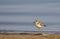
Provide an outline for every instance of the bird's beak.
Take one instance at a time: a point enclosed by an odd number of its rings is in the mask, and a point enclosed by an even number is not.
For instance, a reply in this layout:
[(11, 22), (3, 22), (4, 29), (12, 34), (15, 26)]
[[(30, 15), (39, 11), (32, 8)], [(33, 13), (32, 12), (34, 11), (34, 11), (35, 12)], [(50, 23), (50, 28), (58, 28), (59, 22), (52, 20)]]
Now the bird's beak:
[(35, 23), (34, 21), (33, 23)]

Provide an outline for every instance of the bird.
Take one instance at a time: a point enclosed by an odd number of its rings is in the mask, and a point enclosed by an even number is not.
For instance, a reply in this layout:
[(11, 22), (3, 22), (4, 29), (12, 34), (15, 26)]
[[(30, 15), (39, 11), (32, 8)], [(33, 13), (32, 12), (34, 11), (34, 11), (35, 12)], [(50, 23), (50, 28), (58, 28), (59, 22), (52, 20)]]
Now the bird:
[(35, 26), (39, 29), (43, 27), (46, 27), (45, 23), (44, 25), (40, 20), (39, 21), (37, 17), (33, 22)]

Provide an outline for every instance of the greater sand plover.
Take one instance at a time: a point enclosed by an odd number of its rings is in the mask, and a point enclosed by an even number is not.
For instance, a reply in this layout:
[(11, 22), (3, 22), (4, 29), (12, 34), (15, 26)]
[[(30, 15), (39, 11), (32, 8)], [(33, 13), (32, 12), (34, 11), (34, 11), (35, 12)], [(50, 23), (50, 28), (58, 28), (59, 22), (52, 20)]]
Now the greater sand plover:
[(42, 22), (38, 20), (38, 18), (33, 21), (33, 22), (36, 27), (40, 29), (41, 28), (46, 26), (46, 25), (42, 23)]

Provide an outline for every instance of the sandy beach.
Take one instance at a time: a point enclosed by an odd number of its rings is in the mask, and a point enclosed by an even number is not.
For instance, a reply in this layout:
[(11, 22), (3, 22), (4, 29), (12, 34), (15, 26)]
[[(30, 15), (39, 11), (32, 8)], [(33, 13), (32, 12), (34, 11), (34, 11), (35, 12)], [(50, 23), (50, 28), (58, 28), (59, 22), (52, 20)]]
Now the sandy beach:
[(40, 33), (36, 34), (32, 33), (0, 33), (0, 39), (60, 39), (60, 34), (44, 34)]

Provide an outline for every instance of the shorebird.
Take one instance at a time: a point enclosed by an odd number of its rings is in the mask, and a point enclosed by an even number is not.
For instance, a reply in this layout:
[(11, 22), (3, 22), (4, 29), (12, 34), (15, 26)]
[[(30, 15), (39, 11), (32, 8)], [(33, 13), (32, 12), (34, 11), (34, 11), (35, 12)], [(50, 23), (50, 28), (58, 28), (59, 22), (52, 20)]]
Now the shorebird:
[(42, 22), (38, 20), (38, 18), (33, 21), (33, 22), (36, 27), (40, 29), (41, 28), (46, 26), (46, 25), (42, 23)]

